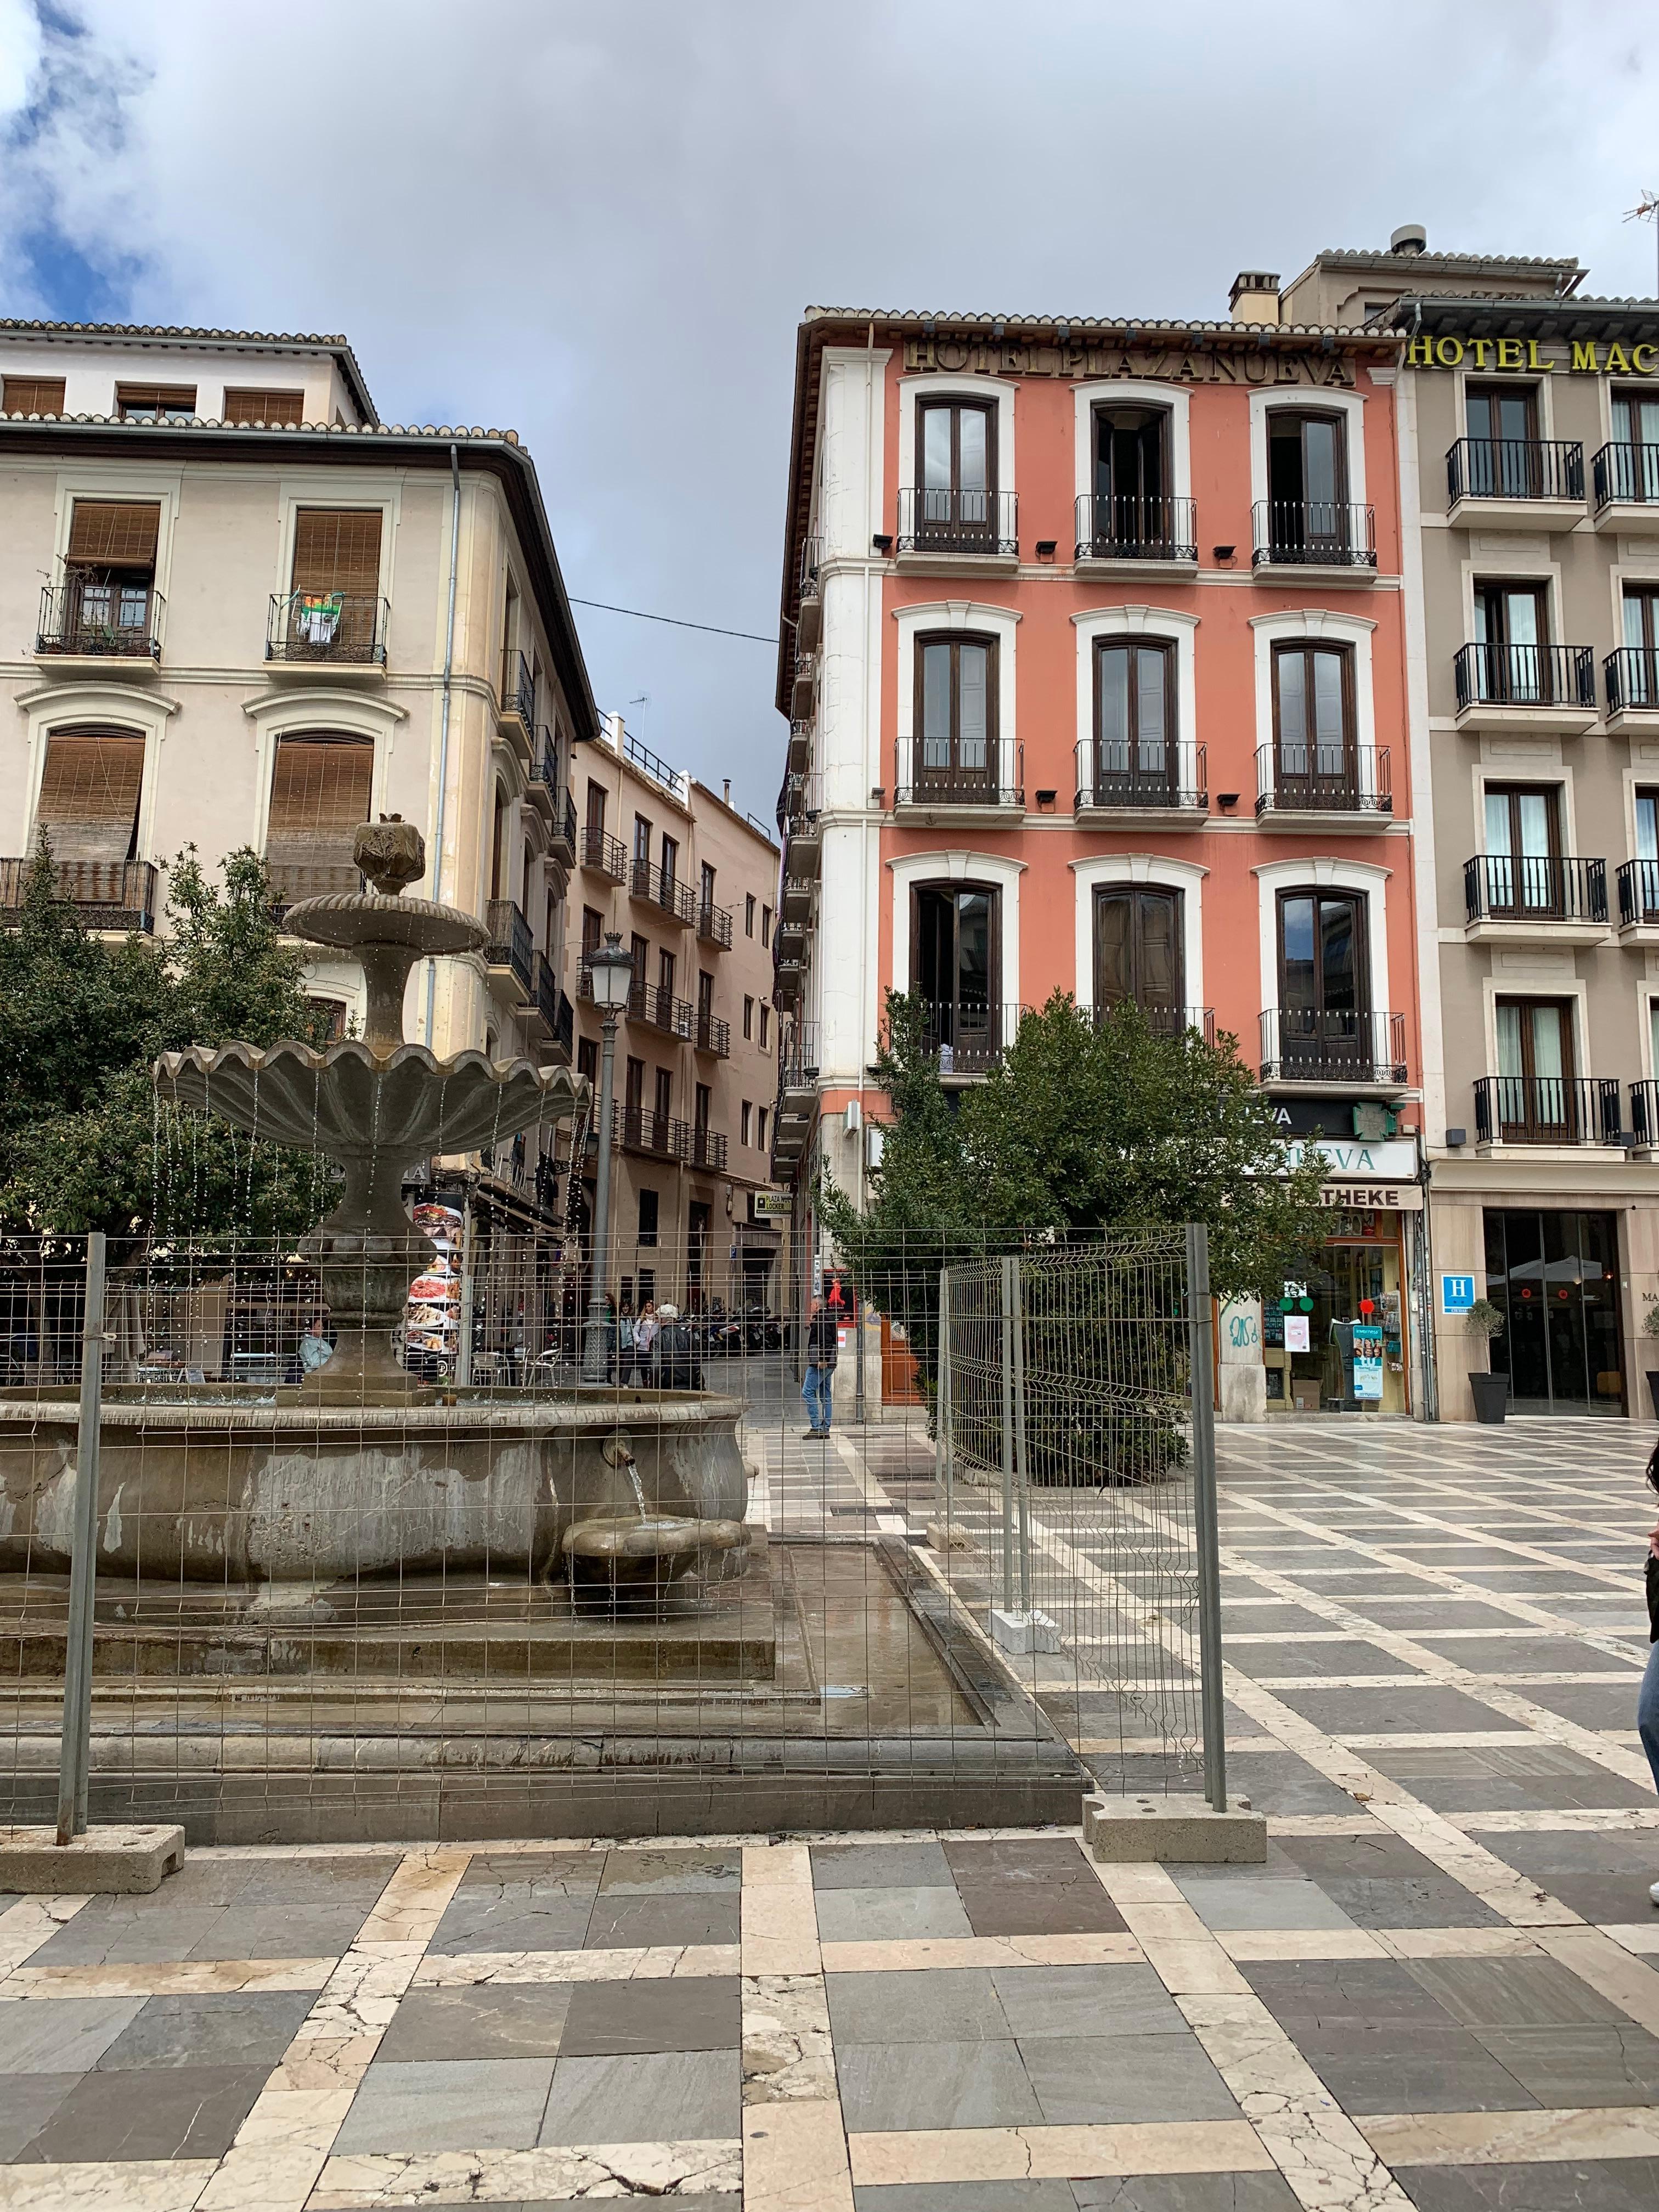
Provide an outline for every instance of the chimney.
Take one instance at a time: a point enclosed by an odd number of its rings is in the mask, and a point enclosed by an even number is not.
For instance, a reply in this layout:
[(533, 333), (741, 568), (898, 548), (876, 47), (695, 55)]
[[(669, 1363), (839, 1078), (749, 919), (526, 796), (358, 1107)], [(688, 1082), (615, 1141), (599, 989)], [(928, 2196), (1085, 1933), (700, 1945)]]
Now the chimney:
[(1425, 227), (1417, 223), (1408, 223), (1395, 229), (1390, 237), (1390, 252), (1396, 255), (1415, 258), (1426, 251), (1427, 235)]
[(723, 782), (723, 789), (722, 793), (724, 804), (730, 807), (731, 781), (729, 778), (724, 778)]
[(1280, 319), (1278, 273), (1258, 271), (1241, 271), (1234, 279), (1230, 293), (1230, 311), (1231, 320), (1237, 324), (1277, 325)]

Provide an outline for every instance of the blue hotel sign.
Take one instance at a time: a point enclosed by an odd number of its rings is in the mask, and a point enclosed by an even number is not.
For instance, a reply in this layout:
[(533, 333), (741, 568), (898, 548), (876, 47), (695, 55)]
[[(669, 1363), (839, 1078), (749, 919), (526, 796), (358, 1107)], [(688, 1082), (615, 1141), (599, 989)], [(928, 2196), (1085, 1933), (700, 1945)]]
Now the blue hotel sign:
[(1475, 1279), (1473, 1275), (1443, 1273), (1441, 1277), (1441, 1301), (1443, 1313), (1448, 1316), (1466, 1315), (1471, 1310), (1475, 1301)]

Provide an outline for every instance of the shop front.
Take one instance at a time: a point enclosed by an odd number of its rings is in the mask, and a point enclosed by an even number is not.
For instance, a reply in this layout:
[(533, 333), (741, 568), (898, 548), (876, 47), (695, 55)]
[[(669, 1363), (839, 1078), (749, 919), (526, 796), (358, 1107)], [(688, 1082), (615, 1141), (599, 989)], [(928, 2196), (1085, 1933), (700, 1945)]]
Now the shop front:
[(1504, 1315), (1505, 1327), (1491, 1346), (1491, 1369), (1510, 1376), (1510, 1413), (1617, 1416), (1628, 1411), (1622, 1344), (1617, 1216), (1612, 1212), (1511, 1206), (1483, 1209), (1486, 1297)]

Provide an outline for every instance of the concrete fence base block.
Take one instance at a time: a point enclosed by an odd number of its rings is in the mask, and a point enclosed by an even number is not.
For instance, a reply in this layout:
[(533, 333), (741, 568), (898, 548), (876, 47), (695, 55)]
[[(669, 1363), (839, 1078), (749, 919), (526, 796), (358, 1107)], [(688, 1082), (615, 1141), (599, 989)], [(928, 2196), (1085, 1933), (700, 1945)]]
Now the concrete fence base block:
[(1120, 1796), (1102, 1792), (1085, 1796), (1083, 1802), (1083, 1839), (1097, 1861), (1106, 1863), (1143, 1862), (1265, 1863), (1268, 1830), (1265, 1815), (1240, 1806), (1218, 1814), (1197, 1795)]
[(183, 1868), (185, 1837), (180, 1825), (92, 1826), (66, 1845), (58, 1846), (53, 1827), (0, 1828), (0, 1891), (61, 1894), (137, 1893), (155, 1892), (167, 1875)]
[(1009, 1612), (993, 1606), (990, 1616), (993, 1639), (1000, 1649), (1014, 1656), (1024, 1656), (1037, 1653), (1055, 1653), (1061, 1648), (1058, 1624), (1041, 1611)]

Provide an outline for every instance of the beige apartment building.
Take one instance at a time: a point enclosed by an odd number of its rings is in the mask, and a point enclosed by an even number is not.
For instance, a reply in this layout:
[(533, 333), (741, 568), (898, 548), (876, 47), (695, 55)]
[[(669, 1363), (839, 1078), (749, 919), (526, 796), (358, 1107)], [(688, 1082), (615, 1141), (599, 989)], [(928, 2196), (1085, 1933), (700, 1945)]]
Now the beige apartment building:
[(587, 981), (586, 957), (613, 931), (632, 955), (635, 978), (615, 1047), (616, 1146), (610, 1199), (615, 1291), (625, 1305), (671, 1299), (693, 1311), (781, 1310), (787, 1279), (782, 1225), (769, 1210), (778, 1042), (773, 1000), (773, 933), (780, 850), (763, 829), (698, 781), (668, 765), (611, 715), (577, 760), (574, 796), (580, 817), (571, 927), (580, 933), (575, 984), (577, 1067), (599, 1085), (602, 1029)]
[(1646, 1415), (1659, 1347), (1641, 1328), (1659, 1291), (1659, 301), (1589, 298), (1577, 261), (1429, 252), (1422, 230), (1407, 226), (1386, 251), (1323, 252), (1278, 295), (1285, 323), (1368, 326), (1396, 334), (1408, 703), (1413, 787), (1432, 795), (1414, 824), (1432, 1313), (1441, 1418), (1472, 1417), (1468, 1374), (1486, 1364), (1463, 1318), (1473, 1297), (1489, 1297), (1506, 1316), (1491, 1364), (1510, 1376), (1511, 1411)]

